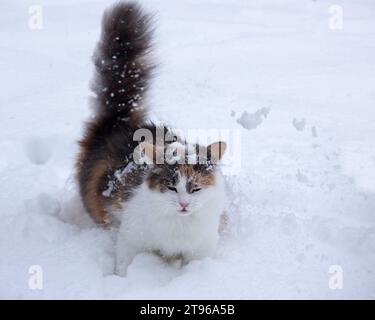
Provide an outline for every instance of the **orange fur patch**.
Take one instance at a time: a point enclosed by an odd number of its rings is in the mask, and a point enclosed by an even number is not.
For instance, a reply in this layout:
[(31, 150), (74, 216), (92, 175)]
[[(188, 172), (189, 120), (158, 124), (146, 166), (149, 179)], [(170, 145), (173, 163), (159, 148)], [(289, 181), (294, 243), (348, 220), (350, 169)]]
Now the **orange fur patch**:
[(203, 174), (200, 172), (194, 169), (192, 165), (181, 165), (179, 168), (181, 175), (186, 177), (189, 180), (195, 181), (196, 182), (200, 185), (205, 186), (213, 186), (215, 183), (215, 178), (214, 174)]
[(101, 160), (97, 162), (92, 170), (92, 174), (87, 182), (86, 192), (83, 196), (84, 203), (91, 214), (97, 223), (102, 224), (107, 224), (108, 222), (109, 215), (105, 208), (105, 204), (103, 200), (102, 192), (100, 189), (101, 183), (106, 173), (107, 169), (107, 164), (105, 160)]

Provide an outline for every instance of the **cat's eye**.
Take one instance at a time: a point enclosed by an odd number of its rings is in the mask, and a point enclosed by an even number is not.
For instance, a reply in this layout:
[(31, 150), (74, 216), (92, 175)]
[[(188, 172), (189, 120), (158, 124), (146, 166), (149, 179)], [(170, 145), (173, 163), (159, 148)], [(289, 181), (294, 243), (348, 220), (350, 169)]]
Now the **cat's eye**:
[(168, 189), (177, 193), (177, 189), (174, 187), (172, 187), (168, 186)]
[(191, 193), (197, 192), (201, 190), (201, 188), (196, 188), (192, 190)]

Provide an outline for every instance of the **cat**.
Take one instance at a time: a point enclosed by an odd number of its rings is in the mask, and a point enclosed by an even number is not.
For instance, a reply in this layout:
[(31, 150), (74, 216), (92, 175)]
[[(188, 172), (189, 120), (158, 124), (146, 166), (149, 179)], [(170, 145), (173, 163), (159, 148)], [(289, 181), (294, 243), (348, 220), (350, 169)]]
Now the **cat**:
[[(180, 257), (187, 262), (213, 255), (219, 238), (219, 224), (226, 207), (226, 197), (224, 181), (218, 165), (226, 150), (226, 143), (221, 141), (213, 143), (206, 147), (198, 144), (188, 144), (170, 129), (156, 125), (147, 119), (147, 108), (146, 95), (154, 67), (150, 55), (152, 44), (152, 16), (144, 13), (138, 3), (120, 2), (107, 9), (104, 13), (102, 23), (102, 34), (94, 54), (95, 75), (92, 87), (95, 111), (94, 117), (86, 124), (84, 135), (80, 142), (80, 150), (76, 166), (79, 190), (84, 206), (97, 224), (107, 227), (119, 224), (116, 252), (115, 273), (124, 277), (134, 257), (141, 252), (156, 252), (165, 258)], [(172, 154), (193, 155), (193, 161), (176, 162), (166, 161), (167, 149), (174, 146)], [(152, 133), (152, 139), (141, 141), (134, 140), (135, 133), (141, 129)], [(175, 137), (171, 141), (162, 143), (156, 138), (158, 130)]]

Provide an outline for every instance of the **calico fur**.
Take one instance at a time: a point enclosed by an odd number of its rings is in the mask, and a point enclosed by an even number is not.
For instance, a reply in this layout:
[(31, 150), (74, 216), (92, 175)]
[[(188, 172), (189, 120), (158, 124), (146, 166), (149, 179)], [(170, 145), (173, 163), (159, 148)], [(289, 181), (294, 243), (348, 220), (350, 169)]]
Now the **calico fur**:
[[(139, 169), (139, 174), (134, 173), (127, 178), (126, 184), (116, 178), (115, 174), (122, 171), (131, 161), (132, 153), (138, 142), (133, 141), (133, 133), (140, 128), (148, 128), (155, 133), (156, 127), (151, 123), (146, 122), (146, 114), (145, 99), (153, 66), (148, 56), (151, 45), (151, 16), (143, 13), (139, 6), (134, 3), (127, 3), (121, 2), (106, 10), (103, 16), (102, 25), (102, 33), (93, 58), (95, 69), (95, 74), (91, 89), (95, 95), (94, 101), (95, 113), (93, 119), (87, 123), (84, 135), (80, 142), (80, 152), (77, 163), (77, 177), (83, 202), (86, 208), (97, 223), (104, 225), (110, 224), (112, 217), (107, 208), (121, 201), (125, 201), (131, 196), (133, 188), (141, 184), (143, 177), (143, 170)], [(110, 197), (103, 196), (103, 192), (107, 189), (110, 181), (114, 183), (113, 192)]]

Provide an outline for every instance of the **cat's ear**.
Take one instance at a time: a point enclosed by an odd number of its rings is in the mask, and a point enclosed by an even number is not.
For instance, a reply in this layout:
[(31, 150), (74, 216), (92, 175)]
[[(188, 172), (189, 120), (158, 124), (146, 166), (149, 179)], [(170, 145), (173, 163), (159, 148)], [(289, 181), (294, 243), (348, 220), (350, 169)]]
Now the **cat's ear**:
[(146, 159), (146, 164), (150, 164), (154, 163), (159, 164), (163, 163), (164, 155), (164, 148), (162, 147), (154, 146), (156, 145), (146, 142), (142, 142), (141, 144), (140, 142), (140, 147)]
[(226, 150), (227, 146), (228, 145), (224, 142), (221, 141), (213, 143), (207, 147), (208, 153), (212, 162), (215, 163), (216, 163), (221, 160)]

